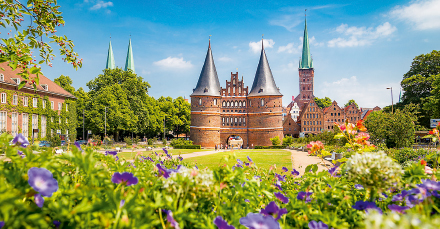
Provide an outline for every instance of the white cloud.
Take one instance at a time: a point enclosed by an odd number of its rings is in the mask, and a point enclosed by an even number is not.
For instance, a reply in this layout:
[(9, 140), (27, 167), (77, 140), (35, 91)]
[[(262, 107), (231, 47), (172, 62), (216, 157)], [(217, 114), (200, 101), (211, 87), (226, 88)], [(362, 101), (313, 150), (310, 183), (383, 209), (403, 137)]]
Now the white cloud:
[[(370, 108), (376, 106), (383, 107), (391, 104), (390, 90), (385, 89), (391, 86), (395, 88), (400, 88), (399, 82), (393, 83), (378, 83), (370, 84), (361, 79), (362, 80), (358, 80), (356, 76), (353, 76), (349, 78), (343, 78), (339, 80), (332, 82), (324, 82), (320, 86), (319, 90), (319, 94), (324, 95), (332, 99), (337, 101), (339, 106), (342, 106), (351, 99), (354, 99), (360, 107), (366, 107)], [(398, 92), (394, 91), (394, 102), (398, 101)]]
[(233, 59), (225, 56), (224, 57), (220, 57), (218, 60), (222, 62), (231, 62), (232, 60)]
[(269, 21), (269, 24), (272, 25), (280, 26), (285, 28), (289, 31), (292, 31), (292, 27), (293, 28), (298, 25), (303, 21), (299, 19), (298, 15), (284, 15), (276, 19), (274, 19)]
[(184, 62), (183, 57), (178, 58), (176, 57), (168, 57), (168, 58), (154, 62), (153, 64), (160, 67), (164, 68), (173, 69), (188, 69), (193, 67), (193, 65), (191, 63), (191, 61), (185, 61)]
[(369, 45), (379, 38), (383, 38), (389, 36), (394, 33), (397, 29), (396, 27), (391, 25), (389, 22), (385, 22), (385, 23), (376, 27), (377, 28), (371, 27), (358, 27), (354, 26), (350, 27), (346, 24), (342, 24), (335, 29), (335, 31), (342, 34), (347, 37), (339, 37), (328, 41), (328, 47), (353, 47)]
[(96, 2), (96, 4), (91, 7), (90, 10), (98, 10), (102, 8), (102, 9), (113, 6), (113, 3), (111, 1), (107, 2), (105, 2), (100, 0)]
[(289, 43), (285, 46), (280, 46), (278, 49), (278, 53), (284, 52), (291, 53), (299, 53), (300, 51), (301, 50), (296, 47), (295, 46), (294, 42), (291, 43)]
[[(255, 53), (259, 53), (261, 50), (262, 45), (261, 40), (257, 42), (250, 42), (249, 44), (250, 50), (254, 52)], [(273, 47), (275, 43), (272, 39), (264, 39), (264, 48), (273, 48)]]
[(440, 0), (419, 0), (411, 2), (409, 5), (403, 6), (396, 6), (390, 13), (391, 16), (407, 22), (414, 26), (414, 29), (421, 30), (436, 29), (440, 29)]

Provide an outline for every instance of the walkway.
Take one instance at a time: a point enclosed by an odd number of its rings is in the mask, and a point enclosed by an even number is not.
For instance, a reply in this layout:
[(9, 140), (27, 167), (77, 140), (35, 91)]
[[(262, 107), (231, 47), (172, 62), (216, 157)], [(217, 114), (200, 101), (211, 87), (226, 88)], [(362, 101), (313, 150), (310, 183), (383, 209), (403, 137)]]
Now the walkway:
[[(319, 163), (318, 166), (318, 171), (327, 170), (326, 166), (323, 163), (321, 159), (315, 156), (309, 156), (307, 152), (300, 151), (296, 150), (290, 150), (286, 149), (286, 151), (290, 151), (291, 153), (292, 167), (299, 171), (301, 175), (305, 173), (305, 169), (308, 165), (313, 164)], [(334, 166), (329, 162), (324, 160), (326, 165), (330, 168)]]

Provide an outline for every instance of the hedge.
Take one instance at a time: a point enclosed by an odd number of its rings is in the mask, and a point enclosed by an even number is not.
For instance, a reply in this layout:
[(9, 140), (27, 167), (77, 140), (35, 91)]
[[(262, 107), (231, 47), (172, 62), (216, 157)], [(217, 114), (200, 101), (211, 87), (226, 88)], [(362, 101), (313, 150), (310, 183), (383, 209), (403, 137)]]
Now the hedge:
[(286, 147), (287, 146), (277, 145), (275, 146), (255, 146), (255, 149), (285, 149)]
[(201, 145), (176, 145), (172, 147), (175, 149), (201, 149)]

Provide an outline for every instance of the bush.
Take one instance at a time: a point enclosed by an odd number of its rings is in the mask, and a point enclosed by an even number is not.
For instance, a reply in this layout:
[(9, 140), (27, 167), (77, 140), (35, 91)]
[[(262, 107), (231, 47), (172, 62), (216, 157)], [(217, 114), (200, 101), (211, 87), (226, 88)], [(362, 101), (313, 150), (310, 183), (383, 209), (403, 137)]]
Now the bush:
[(132, 138), (130, 137), (126, 137), (124, 138), (124, 142), (125, 142), (127, 147), (132, 145), (133, 143)]
[(174, 147), (174, 146), (179, 145), (185, 145), (185, 146), (189, 145), (193, 145), (193, 142), (190, 140), (186, 140), (183, 138), (174, 138), (176, 139), (172, 139), (170, 145)]
[(163, 137), (162, 142), (164, 145), (167, 145), (167, 141), (165, 137), (164, 139)]
[(271, 141), (273, 146), (275, 146), (280, 145), (281, 141), (279, 137), (277, 136), (273, 137), (275, 138), (270, 138)]
[(57, 147), (61, 146), (61, 140), (58, 134), (53, 134), (47, 137), (51, 147)]
[(148, 145), (153, 145), (153, 139), (150, 138), (148, 139), (147, 140)]
[(290, 146), (293, 142), (293, 137), (291, 136), (285, 136), (283, 139), (283, 144), (281, 145), (286, 146)]
[[(404, 148), (402, 149), (388, 149), (386, 152), (388, 156), (394, 159), (400, 164), (403, 166), (408, 164), (408, 162), (413, 161), (420, 161), (421, 159), (425, 159), (426, 156), (435, 152), (436, 152), (436, 150), (416, 149), (408, 148)], [(434, 163), (428, 160), (427, 159), (428, 163), (431, 162), (430, 164)]]
[(201, 149), (201, 145), (174, 145), (173, 148), (176, 149)]
[(284, 149), (287, 147), (285, 146), (278, 145), (274, 145), (272, 146), (255, 146), (255, 149)]

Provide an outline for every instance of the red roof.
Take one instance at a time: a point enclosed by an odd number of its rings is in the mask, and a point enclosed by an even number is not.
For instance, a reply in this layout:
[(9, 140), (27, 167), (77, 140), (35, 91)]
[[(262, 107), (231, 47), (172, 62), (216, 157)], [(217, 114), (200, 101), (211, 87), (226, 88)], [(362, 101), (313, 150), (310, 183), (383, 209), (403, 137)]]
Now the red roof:
[[(49, 79), (45, 76), (40, 74), (39, 77), (39, 85), (37, 85), (37, 91), (50, 94), (54, 94), (59, 95), (64, 97), (77, 98), (65, 90), (60, 86)], [(5, 63), (0, 63), (0, 67), (4, 69), (4, 70), (0, 69), (0, 73), (4, 74), (4, 81), (0, 81), (0, 83), (8, 84), (10, 85), (17, 86), (20, 84), (18, 84), (12, 79), (15, 78), (19, 78), (21, 83), (23, 79), (20, 75), (16, 75), (20, 72), (20, 69), (12, 70), (12, 68), (8, 66), (8, 62), (3, 62)], [(32, 89), (30, 90), (34, 89), (32, 85), (28, 83), (22, 88)], [(40, 85), (47, 85), (47, 90), (46, 90)], [(33, 74), (29, 75), (32, 76), (36, 76)]]
[(323, 110), (323, 111), (325, 114), (330, 107), (325, 107)]
[(363, 118), (364, 121), (368, 116), (369, 115), (374, 111), (372, 110), (371, 110), (367, 111), (367, 112)]

